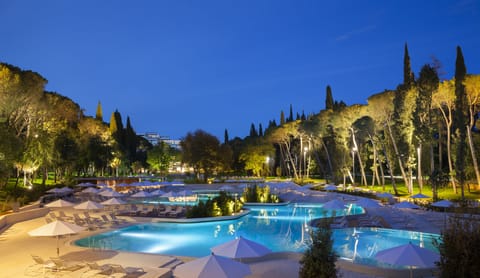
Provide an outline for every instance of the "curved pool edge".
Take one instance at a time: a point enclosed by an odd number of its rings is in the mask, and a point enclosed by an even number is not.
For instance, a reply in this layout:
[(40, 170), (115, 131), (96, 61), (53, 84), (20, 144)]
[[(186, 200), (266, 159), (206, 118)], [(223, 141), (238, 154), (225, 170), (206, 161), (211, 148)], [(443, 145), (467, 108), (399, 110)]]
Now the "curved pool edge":
[[(402, 269), (388, 268), (381, 267), (362, 264), (357, 263), (344, 259), (339, 258), (336, 262), (336, 268), (356, 273), (364, 274), (373, 277), (380, 277), (399, 278), (410, 277), (410, 269), (406, 268)], [(438, 277), (439, 270), (436, 266), (432, 268), (412, 268), (413, 277)]]

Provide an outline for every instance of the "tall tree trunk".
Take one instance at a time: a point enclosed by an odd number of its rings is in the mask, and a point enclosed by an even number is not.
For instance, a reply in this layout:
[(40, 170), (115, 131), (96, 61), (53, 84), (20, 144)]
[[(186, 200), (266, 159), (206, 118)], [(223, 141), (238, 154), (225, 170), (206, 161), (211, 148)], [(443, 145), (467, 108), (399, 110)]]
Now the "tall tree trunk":
[(359, 166), (361, 174), (362, 179), (360, 184), (368, 186), (368, 184), (366, 178), (365, 170), (363, 164), (363, 162), (360, 155), (360, 150), (356, 141), (355, 133), (353, 128), (350, 128), (350, 129), (352, 133), (352, 139), (354, 146), (354, 148), (358, 151), (356, 151), (359, 163)]
[(387, 152), (385, 147), (382, 143), (382, 148), (385, 158), (386, 163), (390, 173), (390, 175), (392, 186), (394, 190), (394, 194), (397, 195), (398, 195), (398, 191), (397, 189), (395, 180), (392, 167), (388, 158)]
[(422, 167), (422, 163), (421, 165), (422, 157), (421, 158), (422, 150), (422, 144), (419, 144), (417, 151), (418, 153), (418, 160), (417, 175), (418, 183), (420, 191), (421, 193), (423, 189), (423, 184)]
[(452, 185), (455, 195), (457, 192), (456, 183), (454, 173), (453, 163), (452, 159), (451, 150), (451, 123), (450, 123), (448, 124), (447, 125), (447, 154), (449, 170), (449, 175), (451, 178)]
[[(405, 172), (405, 171), (402, 159), (398, 151), (398, 149), (395, 138), (394, 139), (393, 135), (389, 121), (387, 119), (386, 123), (388, 128), (389, 137), (390, 137), (394, 150), (396, 158), (397, 157), (402, 176), (406, 186), (408, 187), (409, 181)], [(393, 170), (394, 169), (390, 168), (391, 175), (393, 175)]]
[(330, 155), (327, 147), (323, 139), (324, 138), (320, 138), (321, 142), (326, 154), (329, 168), (330, 172), (330, 175), (333, 181), (334, 174), (333, 176), (333, 169)]

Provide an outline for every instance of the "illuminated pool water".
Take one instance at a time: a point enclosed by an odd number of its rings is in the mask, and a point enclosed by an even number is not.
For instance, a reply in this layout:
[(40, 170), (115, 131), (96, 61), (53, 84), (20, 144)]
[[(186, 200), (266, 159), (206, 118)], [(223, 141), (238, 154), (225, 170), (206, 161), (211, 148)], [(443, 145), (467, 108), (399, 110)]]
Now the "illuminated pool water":
[[(309, 220), (331, 215), (332, 211), (325, 211), (319, 204), (291, 204), (282, 206), (252, 206), (250, 214), (235, 220), (198, 223), (149, 223), (136, 225), (78, 240), (74, 243), (80, 246), (98, 248), (169, 255), (197, 257), (205, 256), (211, 253), (210, 248), (241, 236), (268, 246), (272, 251), (281, 252), (285, 251), (296, 252), (302, 252), (311, 244)], [(433, 250), (432, 239), (439, 237), (436, 235), (407, 231), (371, 228), (358, 228), (334, 230), (334, 248), (340, 257), (370, 264), (375, 264), (371, 258), (379, 251), (388, 248), (410, 242), (421, 245)], [(345, 213), (350, 214), (364, 213), (361, 207), (353, 206), (345, 211), (335, 211), (336, 215)]]

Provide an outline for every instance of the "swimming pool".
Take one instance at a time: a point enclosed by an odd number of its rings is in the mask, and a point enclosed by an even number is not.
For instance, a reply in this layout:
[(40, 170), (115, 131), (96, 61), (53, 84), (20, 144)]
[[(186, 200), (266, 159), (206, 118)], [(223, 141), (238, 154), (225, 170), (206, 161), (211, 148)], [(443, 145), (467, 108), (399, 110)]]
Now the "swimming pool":
[[(309, 221), (313, 219), (331, 215), (332, 210), (323, 210), (320, 204), (291, 204), (280, 206), (250, 206), (251, 213), (236, 220), (206, 222), (200, 223), (150, 223), (135, 225), (121, 229), (81, 239), (75, 242), (78, 246), (158, 254), (197, 257), (210, 255), (210, 248), (241, 236), (256, 241), (265, 245), (275, 252), (304, 252), (311, 242)], [(431, 240), (439, 236), (437, 235), (407, 231), (371, 228), (358, 228), (334, 230), (334, 248), (341, 258), (368, 264), (376, 264), (372, 258), (378, 251), (405, 243), (411, 242), (435, 250)], [(346, 210), (336, 211), (336, 215), (347, 214), (359, 214), (364, 212), (363, 208), (353, 205)]]

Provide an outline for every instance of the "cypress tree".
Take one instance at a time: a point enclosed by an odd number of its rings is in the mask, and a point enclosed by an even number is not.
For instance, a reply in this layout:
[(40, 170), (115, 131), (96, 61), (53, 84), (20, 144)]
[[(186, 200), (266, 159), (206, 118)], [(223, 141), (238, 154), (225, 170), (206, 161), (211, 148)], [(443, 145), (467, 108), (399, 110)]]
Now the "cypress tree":
[(334, 107), (334, 102), (332, 94), (331, 88), (328, 84), (326, 88), (326, 93), (325, 108), (326, 110), (333, 109)]
[(306, 117), (304, 111), (302, 110), (301, 120), (304, 121), (306, 120)]
[(121, 149), (124, 149), (125, 144), (124, 143), (124, 135), (123, 122), (122, 124), (121, 114), (117, 111), (119, 110), (115, 110), (112, 114), (110, 121), (110, 126), (109, 128), (111, 133), (113, 137), (119, 145)]
[(226, 129), (225, 128), (224, 135), (224, 144), (228, 144), (229, 140), (228, 130)]
[(136, 150), (138, 142), (136, 133), (135, 132), (131, 125), (130, 119), (127, 115), (127, 121), (124, 135), (125, 139), (125, 150), (127, 158), (130, 162), (132, 162), (136, 161)]
[(98, 120), (103, 122), (103, 113), (101, 103), (99, 100), (96, 111), (96, 117), (94, 117)]
[(464, 200), (464, 185), (466, 177), (465, 168), (466, 144), (466, 129), (468, 124), (467, 111), (468, 111), (465, 87), (464, 83), (466, 75), (466, 68), (462, 51), (459, 45), (457, 47), (457, 52), (455, 74), (455, 115), (454, 113), (455, 128), (457, 136), (457, 143), (455, 167), (456, 177), (458, 180), (461, 187), (461, 196)]
[(293, 108), (291, 103), (290, 105), (289, 116), (287, 120), (287, 122), (289, 122), (293, 121)]
[(255, 126), (252, 122), (250, 130), (250, 137), (257, 137), (258, 135), (258, 134), (256, 130)]
[(258, 135), (261, 137), (263, 137), (264, 133), (263, 135), (263, 128), (261, 123), (259, 124), (259, 128)]
[(414, 75), (414, 74), (411, 69), (410, 57), (409, 56), (407, 43), (405, 43), (404, 54), (404, 80), (403, 84), (407, 86), (407, 88), (409, 88), (413, 85), (415, 80)]
[(285, 122), (285, 116), (283, 110), (282, 110), (280, 114), (280, 125), (281, 125), (285, 124), (286, 120)]

